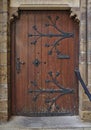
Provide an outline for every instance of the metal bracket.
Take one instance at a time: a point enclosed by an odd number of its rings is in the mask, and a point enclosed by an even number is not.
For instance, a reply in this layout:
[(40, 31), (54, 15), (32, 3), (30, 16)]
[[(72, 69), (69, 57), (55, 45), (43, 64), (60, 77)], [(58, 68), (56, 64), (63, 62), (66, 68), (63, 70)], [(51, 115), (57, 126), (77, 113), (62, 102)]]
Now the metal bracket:
[(88, 97), (91, 102), (91, 95), (89, 91), (82, 78), (80, 73), (79, 69), (75, 69), (75, 71), (76, 75), (82, 86), (85, 92), (85, 93)]
[(21, 65), (24, 65), (26, 63), (22, 61), (21, 62), (19, 56), (16, 60), (16, 67), (17, 73), (20, 73), (21, 69)]

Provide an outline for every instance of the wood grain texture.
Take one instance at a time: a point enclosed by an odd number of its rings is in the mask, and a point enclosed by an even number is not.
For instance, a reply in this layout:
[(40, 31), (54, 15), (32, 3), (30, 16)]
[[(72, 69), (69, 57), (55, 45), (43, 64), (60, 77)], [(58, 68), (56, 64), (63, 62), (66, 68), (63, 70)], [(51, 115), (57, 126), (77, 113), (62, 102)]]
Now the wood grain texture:
[[(49, 113), (56, 112), (56, 113), (63, 112), (68, 112), (72, 114), (73, 115), (77, 115), (78, 113), (78, 84), (77, 79), (75, 75), (74, 70), (78, 65), (79, 39), (79, 28), (78, 24), (74, 20), (69, 17), (70, 15), (68, 11), (22, 11), (20, 14), (20, 18), (13, 24), (12, 25), (12, 34), (11, 32), (12, 38), (11, 37), (12, 47), (12, 99), (12, 114), (18, 115), (29, 115), (29, 113), (45, 113), (48, 111)], [(52, 26), (45, 27), (45, 23), (50, 24), (50, 19), (48, 19), (48, 16), (51, 16), (53, 23), (55, 20), (56, 16), (59, 16), (59, 20), (57, 20), (56, 24), (58, 28), (65, 32), (74, 33), (74, 37), (66, 38), (60, 41), (58, 47), (57, 45), (57, 50), (61, 51), (62, 54), (70, 55), (70, 59), (58, 59), (57, 56), (55, 48), (53, 50), (51, 55), (48, 54), (52, 47), (53, 43), (59, 39), (59, 37), (40, 37), (34, 45), (32, 41), (36, 41), (36, 36), (28, 37), (28, 34), (36, 35), (37, 34), (36, 30), (42, 33), (43, 34), (59, 34), (58, 30)], [(66, 94), (62, 96), (59, 97), (57, 101), (53, 104), (44, 102), (47, 99), (52, 99), (58, 96), (58, 93), (42, 93), (38, 96), (36, 101), (34, 101), (34, 97), (38, 94), (34, 92), (28, 93), (29, 90), (33, 90), (33, 91), (41, 89), (41, 90), (50, 89), (59, 89), (57, 85), (56, 84), (52, 82), (48, 83), (44, 82), (47, 80), (52, 80), (52, 77), (48, 74), (51, 70), (52, 72), (53, 78), (57, 72), (61, 74), (55, 79), (55, 80), (59, 82), (66, 89), (73, 89), (75, 93), (71, 94)], [(20, 57), (20, 60), (25, 62), (25, 64), (20, 66), (22, 67), (21, 68), (20, 73), (17, 73), (15, 65), (16, 59), (18, 57)], [(34, 64), (34, 60), (37, 59), (41, 62), (40, 63), (37, 67)], [(56, 105), (60, 106), (58, 112), (55, 107), (56, 107)], [(48, 109), (51, 104), (51, 109), (49, 112)], [(45, 44), (51, 45), (47, 48)], [(37, 29), (33, 30), (35, 25)], [(36, 84), (35, 86), (33, 83), (34, 81)]]

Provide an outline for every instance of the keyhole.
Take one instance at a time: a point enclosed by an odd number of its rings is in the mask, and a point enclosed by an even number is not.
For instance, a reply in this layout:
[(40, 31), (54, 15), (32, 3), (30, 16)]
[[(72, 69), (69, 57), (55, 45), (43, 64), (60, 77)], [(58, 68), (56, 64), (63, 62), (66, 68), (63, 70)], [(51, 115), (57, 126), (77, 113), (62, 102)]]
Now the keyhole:
[(46, 61), (43, 63), (46, 64)]

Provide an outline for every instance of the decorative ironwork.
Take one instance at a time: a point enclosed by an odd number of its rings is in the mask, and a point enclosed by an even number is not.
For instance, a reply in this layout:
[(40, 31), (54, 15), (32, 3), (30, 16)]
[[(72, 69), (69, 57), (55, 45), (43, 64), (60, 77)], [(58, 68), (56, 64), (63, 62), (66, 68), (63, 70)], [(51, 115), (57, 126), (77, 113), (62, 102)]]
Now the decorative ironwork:
[(33, 63), (37, 68), (41, 62), (37, 59), (35, 59)]
[(37, 86), (37, 84), (36, 80), (32, 81), (31, 80), (31, 84), (34, 86)]
[(38, 40), (43, 37), (54, 38), (52, 37), (59, 38), (52, 43), (52, 44), (47, 43), (46, 42), (45, 47), (49, 47), (52, 46), (50, 50), (48, 51), (48, 55), (52, 55), (53, 51), (56, 53), (57, 57), (57, 58), (62, 59), (60, 58), (65, 59), (66, 58), (67, 59), (71, 58), (67, 55), (62, 54), (61, 51), (60, 52), (58, 48), (57, 48), (60, 44), (60, 43), (63, 39), (70, 38), (74, 36), (74, 34), (72, 33), (65, 32), (58, 28), (57, 25), (57, 20), (59, 19), (59, 15), (58, 17), (57, 15), (54, 21), (51, 17), (52, 16), (48, 16), (48, 18), (50, 22), (51, 23), (47, 23), (46, 22), (45, 27), (53, 26), (52, 27), (58, 31), (58, 33), (55, 33), (55, 34), (51, 32), (52, 33), (45, 34), (47, 33), (43, 33), (39, 31), (36, 25), (33, 26), (33, 28), (35, 32), (35, 34), (30, 34), (27, 36), (32, 37), (36, 38), (34, 40), (34, 41), (31, 42), (31, 44), (36, 45)]
[(76, 72), (77, 77), (81, 84), (85, 92), (85, 93), (88, 97), (91, 102), (91, 95), (83, 80), (81, 76), (80, 71), (77, 69), (75, 69), (75, 74)]
[(59, 111), (60, 108), (58, 104), (57, 105), (57, 100), (62, 96), (66, 94), (70, 94), (74, 93), (74, 90), (73, 89), (65, 88), (63, 88), (65, 87), (61, 85), (57, 79), (57, 78), (60, 74), (60, 72), (56, 72), (54, 77), (52, 71), (50, 71), (49, 73), (48, 71), (48, 75), (52, 78), (50, 79), (45, 80), (45, 81), (48, 85), (48, 83), (52, 83), (59, 89), (43, 89), (39, 88), (36, 81), (31, 81), (32, 85), (33, 85), (38, 88), (35, 90), (33, 90), (29, 89), (28, 92), (31, 93), (35, 93), (35, 97), (34, 95), (33, 100), (34, 101), (36, 102), (39, 96), (44, 93), (48, 95), (49, 94), (53, 94), (57, 93), (58, 95), (51, 98), (50, 96), (46, 97), (45, 101), (45, 105), (46, 103), (48, 107), (47, 110), (47, 112), (51, 112), (53, 106), (55, 106), (55, 111)]
[(60, 53), (60, 55), (57, 55), (57, 58), (60, 59), (70, 59), (70, 56), (69, 55), (65, 55)]

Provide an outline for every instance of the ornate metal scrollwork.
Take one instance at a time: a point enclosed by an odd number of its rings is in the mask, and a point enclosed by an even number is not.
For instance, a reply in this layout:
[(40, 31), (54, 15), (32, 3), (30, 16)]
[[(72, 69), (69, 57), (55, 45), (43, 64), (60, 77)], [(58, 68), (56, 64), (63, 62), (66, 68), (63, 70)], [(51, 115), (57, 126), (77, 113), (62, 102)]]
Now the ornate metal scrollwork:
[(58, 33), (55, 33), (55, 34), (51, 32), (52, 33), (45, 34), (47, 33), (43, 33), (39, 31), (36, 25), (33, 26), (33, 28), (36, 33), (37, 34), (30, 34), (27, 36), (31, 37), (35, 37), (35, 38), (31, 43), (31, 44), (36, 45), (38, 40), (42, 37), (54, 38), (53, 37), (59, 38), (52, 43), (53, 44), (45, 43), (45, 47), (49, 47), (52, 46), (50, 50), (48, 51), (48, 55), (52, 55), (53, 51), (56, 52), (57, 58), (62, 59), (69, 59), (70, 57), (68, 55), (62, 54), (60, 50), (58, 50), (57, 46), (59, 46), (61, 41), (64, 39), (73, 37), (75, 35), (72, 33), (65, 32), (58, 28), (56, 23), (57, 23), (58, 18), (59, 20), (59, 16), (56, 16), (55, 20), (53, 21), (51, 17), (52, 16), (48, 16), (48, 18), (50, 22), (51, 23), (47, 23), (46, 22), (45, 27), (53, 26), (52, 27), (58, 31)]
[(48, 74), (49, 75), (51, 79), (48, 79), (44, 81), (48, 84), (51, 83), (55, 84), (58, 89), (43, 89), (39, 88), (36, 81), (31, 81), (31, 84), (37, 88), (35, 91), (35, 89), (33, 90), (29, 89), (28, 92), (31, 93), (35, 93), (35, 96), (33, 97), (33, 101), (36, 102), (39, 96), (44, 93), (48, 95), (49, 94), (53, 94), (57, 93), (57, 95), (51, 98), (52, 97), (46, 97), (45, 101), (45, 105), (46, 103), (48, 107), (47, 110), (49, 112), (51, 112), (52, 106), (55, 106), (55, 110), (58, 111), (59, 111), (60, 108), (58, 104), (57, 105), (57, 100), (62, 96), (67, 94), (71, 94), (75, 92), (74, 91), (73, 89), (65, 88), (63, 88), (65, 87), (61, 85), (57, 79), (57, 78), (60, 74), (60, 72), (56, 72), (55, 75), (56, 76), (53, 76), (53, 72), (51, 71), (49, 71)]

